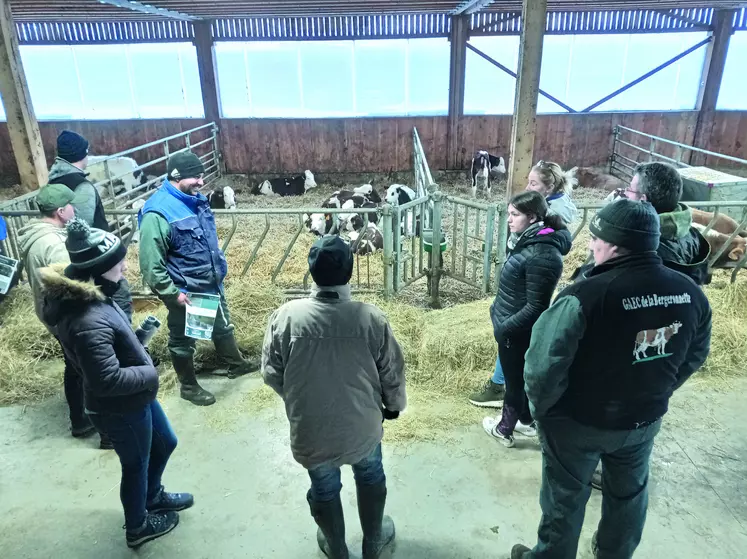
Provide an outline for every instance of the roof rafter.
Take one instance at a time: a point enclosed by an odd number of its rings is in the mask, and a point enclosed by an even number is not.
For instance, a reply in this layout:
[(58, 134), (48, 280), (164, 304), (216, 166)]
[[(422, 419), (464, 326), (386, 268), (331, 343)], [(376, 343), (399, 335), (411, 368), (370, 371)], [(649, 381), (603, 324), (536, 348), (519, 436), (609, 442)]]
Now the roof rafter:
[(463, 2), (452, 11), (452, 15), (471, 14), (475, 13), (485, 8), (494, 2), (494, 0), (467, 0)]
[(110, 5), (116, 7), (123, 8), (146, 14), (159, 16), (167, 18), (188, 21), (196, 21), (202, 19), (185, 13), (168, 9), (156, 7), (151, 5), (142, 3), (137, 1), (123, 0), (98, 0), (99, 3)]

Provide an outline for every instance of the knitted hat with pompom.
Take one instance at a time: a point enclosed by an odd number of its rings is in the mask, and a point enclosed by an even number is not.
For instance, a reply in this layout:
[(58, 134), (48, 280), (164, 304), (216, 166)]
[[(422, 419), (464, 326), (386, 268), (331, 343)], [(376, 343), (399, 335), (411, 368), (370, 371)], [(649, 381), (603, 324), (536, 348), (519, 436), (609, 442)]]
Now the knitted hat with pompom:
[(66, 225), (68, 235), (66, 246), (71, 262), (70, 266), (73, 270), (76, 277), (99, 277), (112, 268), (125, 258), (127, 250), (118, 237), (111, 233), (98, 229), (89, 227), (86, 222), (76, 218)]

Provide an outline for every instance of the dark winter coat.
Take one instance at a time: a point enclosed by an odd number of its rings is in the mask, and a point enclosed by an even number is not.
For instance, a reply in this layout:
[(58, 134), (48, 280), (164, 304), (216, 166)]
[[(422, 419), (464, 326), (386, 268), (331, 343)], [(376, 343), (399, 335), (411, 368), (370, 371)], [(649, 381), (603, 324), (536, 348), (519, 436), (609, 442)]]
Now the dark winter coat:
[(533, 417), (565, 416), (592, 427), (614, 430), (630, 430), (653, 423), (666, 413), (670, 397), (704, 362), (709, 353), (711, 332), (711, 310), (704, 292), (686, 276), (663, 265), (661, 258), (652, 251), (616, 258), (595, 267), (588, 278), (571, 285), (560, 293), (554, 303), (540, 318), (534, 327), (524, 369), (526, 388)]
[(124, 413), (138, 410), (155, 399), (159, 384), (157, 372), (144, 348), (135, 335), (127, 318), (112, 299), (104, 294), (101, 287), (93, 283), (70, 279), (64, 275), (64, 265), (60, 265), (42, 269), (40, 273), (44, 298), (44, 320), (55, 328), (66, 355), (83, 376), (85, 405), (88, 410), (98, 413)]
[(536, 223), (524, 232), (510, 251), (501, 272), (498, 292), (490, 311), (496, 341), (500, 342), (503, 337), (530, 332), (537, 319), (549, 306), (553, 293), (562, 273), (563, 265), (562, 257), (571, 250), (571, 233), (566, 229), (555, 231)]

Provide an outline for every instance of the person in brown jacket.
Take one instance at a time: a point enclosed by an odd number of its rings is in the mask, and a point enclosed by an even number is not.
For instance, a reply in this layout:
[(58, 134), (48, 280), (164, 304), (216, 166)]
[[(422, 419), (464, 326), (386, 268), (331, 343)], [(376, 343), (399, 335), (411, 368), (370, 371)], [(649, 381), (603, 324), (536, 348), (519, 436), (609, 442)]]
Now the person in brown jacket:
[(353, 255), (347, 244), (337, 236), (328, 235), (317, 240), (311, 248), (308, 259), (310, 271), (315, 285), (310, 298), (287, 302), (272, 314), (265, 336), (262, 359), (262, 372), (265, 382), (283, 398), (290, 424), (291, 446), (294, 458), (308, 470), (311, 482), (307, 497), (311, 513), (319, 527), (317, 537), (319, 547), (328, 558), (348, 559), (341, 499), (340, 466), (347, 464), (352, 465), (357, 487), (358, 510), (363, 534), (363, 559), (375, 559), (395, 538), (394, 522), (383, 514), (387, 493), (386, 479), (382, 463), (383, 419), (396, 419), (406, 405), (404, 357), (384, 313), (373, 305), (351, 300), (349, 281), (353, 271)]

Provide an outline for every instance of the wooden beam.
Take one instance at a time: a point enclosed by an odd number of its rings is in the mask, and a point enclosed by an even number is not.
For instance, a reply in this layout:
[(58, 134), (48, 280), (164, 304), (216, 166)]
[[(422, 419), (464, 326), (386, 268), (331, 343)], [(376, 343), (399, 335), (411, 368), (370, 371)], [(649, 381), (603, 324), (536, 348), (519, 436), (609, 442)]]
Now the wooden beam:
[(522, 28), (520, 38), (518, 71), (510, 148), (507, 195), (507, 199), (524, 189), (527, 177), (533, 165), (533, 154), (536, 129), (536, 119), (544, 35), (546, 24), (547, 0), (523, 0), (522, 19)]
[(33, 191), (47, 183), (48, 175), (44, 150), (37, 120), (35, 116), (21, 59), (16, 30), (11, 14), (10, 1), (0, 0), (0, 91), (5, 109), (10, 140), (20, 176), (21, 185), (28, 191)]
[(125, 0), (97, 0), (99, 3), (126, 9), (145, 14), (158, 16), (171, 19), (190, 21), (199, 20), (200, 18), (181, 12), (163, 8), (159, 8), (154, 6), (135, 1)]
[[(695, 127), (694, 146), (707, 149), (710, 136), (729, 46), (730, 38), (734, 31), (733, 26), (733, 21), (735, 10), (715, 10), (713, 17), (713, 30), (711, 34), (712, 40), (709, 44), (706, 52), (696, 104), (698, 115)], [(690, 152), (690, 165), (702, 165), (706, 158), (701, 154)]]
[(466, 48), (469, 30), (469, 17), (464, 15), (453, 16), (450, 38), (450, 45), (451, 51), (450, 64), (449, 96), (447, 142), (448, 148), (447, 166), (451, 169), (461, 168), (459, 137), (459, 125), (463, 116), (466, 67)]
[[(214, 122), (221, 129), (221, 119), (217, 85), (211, 21), (205, 21), (194, 22), (195, 37), (194, 41), (196, 52), (205, 117), (208, 122)], [(218, 134), (219, 152), (222, 152), (222, 134)]]
[(452, 15), (472, 14), (478, 12), (493, 3), (496, 0), (467, 0), (463, 2), (452, 11)]

